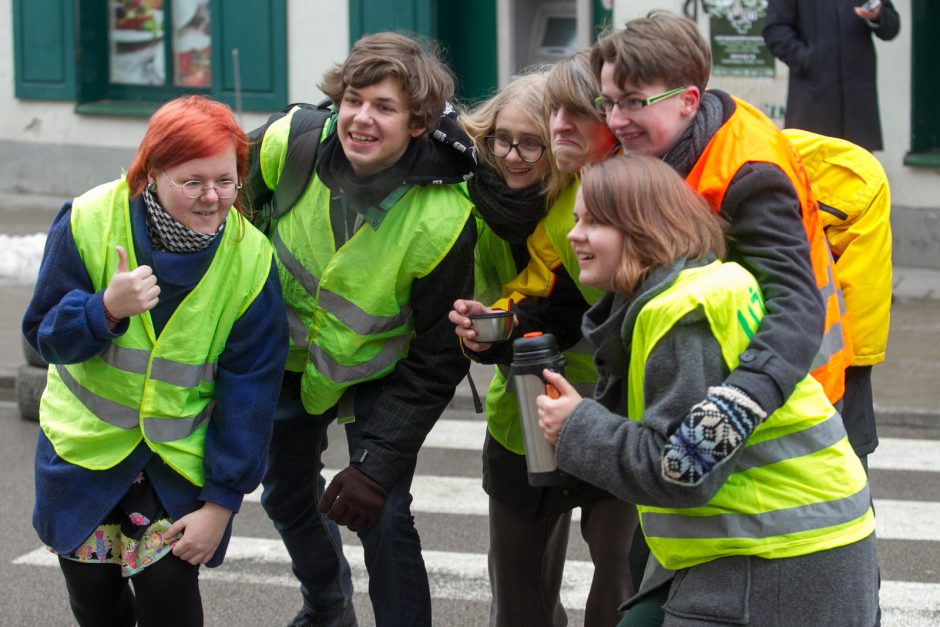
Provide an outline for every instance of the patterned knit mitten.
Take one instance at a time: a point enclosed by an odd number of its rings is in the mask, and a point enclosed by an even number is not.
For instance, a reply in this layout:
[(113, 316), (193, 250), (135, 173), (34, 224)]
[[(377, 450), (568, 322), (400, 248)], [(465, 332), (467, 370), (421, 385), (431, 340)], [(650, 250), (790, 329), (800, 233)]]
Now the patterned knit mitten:
[(663, 478), (672, 483), (692, 486), (700, 484), (713, 469), (746, 442), (751, 433), (767, 416), (766, 412), (741, 389), (727, 385), (709, 387), (706, 399), (692, 407), (682, 423), (669, 438), (663, 451), (661, 463)]

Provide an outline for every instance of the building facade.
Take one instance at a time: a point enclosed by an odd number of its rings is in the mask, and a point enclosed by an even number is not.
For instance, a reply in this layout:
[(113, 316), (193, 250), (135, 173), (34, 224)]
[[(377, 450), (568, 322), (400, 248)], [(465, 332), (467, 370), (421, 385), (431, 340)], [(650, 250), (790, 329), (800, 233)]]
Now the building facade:
[[(743, 10), (755, 3), (736, 0), (693, 2), (681, 0), (287, 0), (0, 0), (0, 191), (34, 192), (67, 196), (119, 175), (132, 158), (150, 115), (165, 100), (186, 93), (203, 93), (231, 104), (246, 130), (262, 124), (268, 115), (290, 102), (320, 100), (316, 84), (328, 67), (344, 58), (351, 43), (364, 33), (399, 28), (435, 39), (457, 76), (459, 96), (467, 103), (484, 97), (528, 66), (549, 63), (589, 44), (600, 28), (658, 9), (689, 12), (708, 36), (712, 27), (702, 4), (732, 5)], [(878, 42), (880, 104), (886, 150), (877, 152), (892, 184), (896, 263), (940, 268), (940, 83), (932, 79), (940, 60), (940, 40), (931, 34), (940, 26), (940, 4), (927, 0), (895, 0), (902, 22), (901, 34), (892, 42)], [(778, 120), (782, 118), (787, 68), (777, 61), (772, 76), (715, 76), (711, 83), (754, 102)]]

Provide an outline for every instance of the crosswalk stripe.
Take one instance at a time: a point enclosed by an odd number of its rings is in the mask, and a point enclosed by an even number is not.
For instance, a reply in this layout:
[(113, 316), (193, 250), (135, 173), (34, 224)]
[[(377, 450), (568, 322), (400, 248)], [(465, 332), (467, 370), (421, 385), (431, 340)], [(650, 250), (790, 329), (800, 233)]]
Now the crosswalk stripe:
[[(418, 474), (414, 477), (412, 485), (413, 502), (412, 512), (444, 514), (488, 516), (488, 498), (482, 488), (481, 479)], [(875, 499), (877, 536), (882, 539), (940, 541), (940, 526), (935, 523), (940, 520), (940, 503), (933, 502)], [(260, 489), (244, 497), (247, 502), (256, 502), (260, 500)], [(328, 483), (338, 470), (333, 469), (324, 469), (324, 477)], [(580, 521), (580, 508), (572, 512), (572, 521)]]
[[(431, 582), (432, 597), (488, 603), (490, 596), (486, 554), (470, 553), (424, 550), (423, 555)], [(200, 580), (295, 587), (299, 584), (291, 575), (265, 575), (243, 571), (243, 567), (261, 563), (288, 565), (290, 559), (280, 540), (237, 536), (231, 539), (224, 566), (220, 569), (203, 569), (200, 574)], [(880, 595), (885, 624), (906, 625), (930, 625), (931, 614), (940, 611), (940, 584), (897, 581), (882, 581)], [(584, 609), (593, 574), (593, 566), (589, 561), (567, 560), (562, 587), (562, 601), (567, 608)], [(364, 591), (368, 586), (362, 548), (358, 545), (344, 545), (344, 552), (350, 564), (356, 589)], [(57, 567), (57, 558), (44, 548), (38, 548), (14, 560), (14, 564), (50, 567)]]
[(464, 450), (481, 451), (486, 431), (486, 422), (481, 420), (465, 420), (439, 419), (426, 438), (424, 446), (427, 447), (456, 450)]
[[(413, 503), (411, 508), (413, 512), (484, 516), (488, 516), (488, 500), (482, 488), (482, 479), (431, 475), (415, 475), (412, 484)], [(245, 502), (260, 502), (261, 488), (245, 496)], [(329, 483), (338, 470), (334, 469), (323, 469), (324, 480)]]
[(940, 503), (936, 502), (891, 500), (887, 499), (875, 499), (874, 504), (876, 514), (877, 536), (882, 539), (903, 540), (940, 541), (940, 528), (937, 523), (940, 519)]
[(924, 472), (940, 472), (940, 440), (921, 440), (894, 438), (880, 438), (878, 447), (868, 458), (869, 468), (874, 469), (915, 471)]
[[(491, 595), (487, 566), (487, 556), (482, 553), (475, 553), (423, 550), (422, 554), (429, 576), (433, 597), (474, 601), (489, 601)], [(199, 579), (266, 585), (297, 587), (297, 580), (290, 575), (263, 575), (240, 571), (247, 564), (290, 564), (290, 558), (280, 539), (232, 536), (222, 569), (202, 569)], [(593, 575), (593, 563), (569, 559), (566, 563), (562, 592), (562, 601), (569, 608), (584, 608)], [(359, 590), (368, 590), (368, 580), (362, 546), (346, 544), (343, 548), (352, 572), (354, 586)], [(44, 548), (38, 548), (15, 559), (13, 564), (49, 567), (58, 567), (57, 557)]]

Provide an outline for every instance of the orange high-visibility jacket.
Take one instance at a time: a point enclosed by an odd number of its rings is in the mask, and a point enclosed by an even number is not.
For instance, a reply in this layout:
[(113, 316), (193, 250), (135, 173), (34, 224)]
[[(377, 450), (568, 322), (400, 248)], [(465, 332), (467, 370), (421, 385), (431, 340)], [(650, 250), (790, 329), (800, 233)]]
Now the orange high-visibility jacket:
[(826, 321), (822, 343), (813, 364), (812, 374), (822, 385), (833, 404), (842, 398), (844, 391), (844, 371), (852, 363), (853, 353), (840, 286), (835, 275), (833, 260), (818, 215), (818, 207), (807, 176), (793, 147), (772, 121), (754, 107), (734, 97), (735, 111), (709, 142), (686, 179), (689, 184), (706, 198), (715, 213), (720, 211), (728, 186), (736, 174), (746, 163), (761, 162), (773, 164), (781, 169), (792, 182), (800, 201), (802, 219), (810, 246), (811, 261), (816, 281), (826, 307)]

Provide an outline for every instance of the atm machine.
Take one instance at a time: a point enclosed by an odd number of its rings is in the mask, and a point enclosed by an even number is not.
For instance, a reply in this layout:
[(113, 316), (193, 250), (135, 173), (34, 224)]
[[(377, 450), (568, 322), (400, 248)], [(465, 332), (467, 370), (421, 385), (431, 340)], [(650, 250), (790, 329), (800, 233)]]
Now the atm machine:
[(596, 0), (497, 0), (497, 52), (499, 85), (503, 86), (526, 69), (553, 63), (591, 45), (595, 22), (600, 22), (595, 15)]

